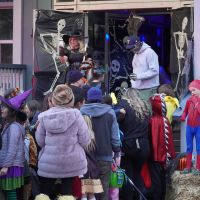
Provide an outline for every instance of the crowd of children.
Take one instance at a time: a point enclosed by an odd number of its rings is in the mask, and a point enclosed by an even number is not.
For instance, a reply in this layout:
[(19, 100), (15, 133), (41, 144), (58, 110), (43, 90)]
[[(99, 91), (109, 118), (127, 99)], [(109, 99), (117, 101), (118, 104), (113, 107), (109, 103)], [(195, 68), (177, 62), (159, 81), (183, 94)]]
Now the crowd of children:
[[(179, 105), (170, 87), (166, 85), (158, 88), (158, 93), (152, 96), (148, 103), (140, 97), (140, 93), (136, 89), (130, 88), (125, 91), (120, 100), (112, 99), (113, 95), (106, 95), (101, 91), (105, 90), (100, 80), (85, 84), (79, 71), (74, 70), (67, 73), (66, 84), (57, 85), (53, 92), (44, 97), (43, 105), (35, 100), (26, 101), (32, 90), (21, 93), (16, 89), (8, 91), (4, 97), (0, 96), (1, 104), (1, 112), (0, 173), (0, 189), (7, 200), (47, 200), (51, 199), (70, 200), (76, 199), (85, 200), (120, 200), (140, 200), (151, 199), (160, 200), (165, 198), (165, 168), (175, 156), (171, 126), (173, 110)], [(181, 119), (185, 120), (186, 115), (198, 105), (199, 94), (196, 90), (200, 86), (199, 81), (191, 83), (189, 88), (193, 95)], [(111, 188), (111, 172), (116, 174), (116, 181), (122, 180), (118, 188)], [(188, 141), (188, 163), (186, 173), (191, 171), (191, 149)], [(198, 130), (189, 123), (187, 130), (187, 139), (191, 133), (194, 128), (197, 132), (189, 137), (197, 137)], [(197, 159), (197, 169), (195, 173), (199, 173), (199, 153)], [(152, 106), (149, 111), (149, 102)]]

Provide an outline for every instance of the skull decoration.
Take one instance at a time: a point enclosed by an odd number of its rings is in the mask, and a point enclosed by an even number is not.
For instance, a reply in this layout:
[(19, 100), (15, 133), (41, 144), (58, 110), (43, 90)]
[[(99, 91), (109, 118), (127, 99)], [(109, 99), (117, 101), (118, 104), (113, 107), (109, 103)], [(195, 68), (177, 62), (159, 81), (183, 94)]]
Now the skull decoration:
[(112, 77), (114, 77), (118, 74), (120, 67), (120, 62), (119, 61), (115, 59), (116, 60), (112, 60), (111, 65), (111, 71)]
[(64, 19), (60, 19), (57, 24), (57, 28), (58, 32), (62, 31), (65, 26), (66, 26), (66, 23)]

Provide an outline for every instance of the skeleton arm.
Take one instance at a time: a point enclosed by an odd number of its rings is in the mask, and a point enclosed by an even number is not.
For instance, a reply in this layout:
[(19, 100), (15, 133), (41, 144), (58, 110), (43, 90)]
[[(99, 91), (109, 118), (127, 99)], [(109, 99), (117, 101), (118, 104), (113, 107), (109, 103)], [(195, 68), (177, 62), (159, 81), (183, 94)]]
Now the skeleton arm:
[(187, 35), (188, 34), (184, 33), (185, 37), (186, 45), (188, 48), (188, 40)]
[(49, 47), (48, 48), (47, 43), (44, 38), (47, 36), (49, 37), (49, 35), (52, 39), (53, 41), (54, 34), (52, 33), (48, 34), (40, 34), (40, 38), (42, 42), (46, 52), (50, 54), (54, 54), (52, 53), (56, 50), (51, 47)]
[(177, 50), (177, 56), (179, 60), (180, 58), (180, 51), (177, 44), (177, 37), (175, 36), (179, 36), (181, 32), (179, 31), (180, 32), (175, 32), (173, 33), (175, 42), (176, 52)]

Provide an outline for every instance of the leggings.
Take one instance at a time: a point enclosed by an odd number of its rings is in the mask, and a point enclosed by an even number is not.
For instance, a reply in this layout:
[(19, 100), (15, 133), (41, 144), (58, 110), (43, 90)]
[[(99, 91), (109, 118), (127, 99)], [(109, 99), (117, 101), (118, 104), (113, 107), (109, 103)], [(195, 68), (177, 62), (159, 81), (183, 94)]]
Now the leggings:
[[(56, 178), (51, 178), (39, 177), (40, 181), (41, 193), (45, 194), (51, 197), (53, 195), (52, 192), (54, 188), (55, 184)], [(72, 195), (72, 185), (74, 178), (75, 177), (70, 177), (68, 178), (62, 178), (61, 181), (62, 181), (59, 192), (60, 192), (61, 195)]]
[(16, 190), (9, 190), (5, 192), (7, 193), (6, 194), (7, 200), (17, 200), (17, 195)]

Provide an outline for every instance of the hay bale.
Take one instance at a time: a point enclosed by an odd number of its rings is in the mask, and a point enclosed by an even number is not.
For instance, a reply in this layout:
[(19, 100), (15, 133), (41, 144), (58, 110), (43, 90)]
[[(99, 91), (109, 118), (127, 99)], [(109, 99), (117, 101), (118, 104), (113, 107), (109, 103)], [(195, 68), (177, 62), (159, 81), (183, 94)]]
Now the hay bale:
[(167, 192), (168, 194), (167, 200), (200, 200), (200, 176), (195, 176), (191, 174), (193, 173), (187, 174), (180, 174), (180, 172), (176, 170), (172, 176), (172, 182)]

